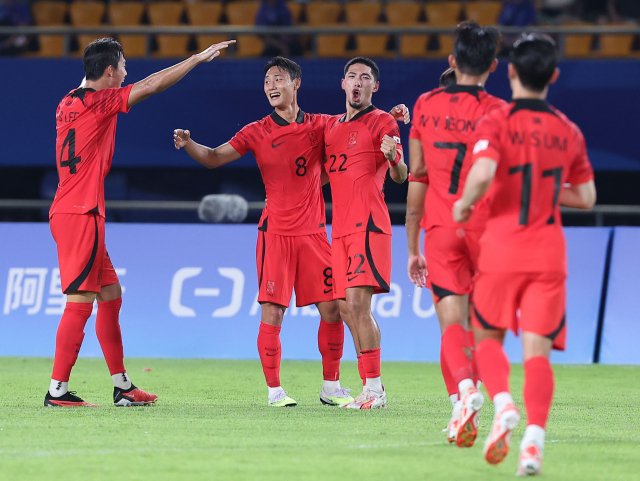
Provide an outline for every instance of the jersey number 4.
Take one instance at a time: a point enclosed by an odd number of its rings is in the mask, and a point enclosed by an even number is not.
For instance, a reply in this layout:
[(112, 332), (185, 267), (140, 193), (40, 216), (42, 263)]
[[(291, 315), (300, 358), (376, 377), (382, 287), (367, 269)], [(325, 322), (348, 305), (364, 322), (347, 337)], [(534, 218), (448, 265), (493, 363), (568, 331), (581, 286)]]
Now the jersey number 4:
[(461, 172), (464, 159), (466, 154), (467, 148), (466, 144), (454, 142), (453, 143), (445, 142), (435, 142), (433, 147), (440, 149), (446, 149), (457, 150), (457, 152), (451, 174), (451, 180), (448, 194), (457, 194), (459, 185), (459, 179)]
[[(67, 135), (62, 146), (60, 156), (60, 167), (69, 167), (70, 174), (76, 174), (77, 172), (76, 165), (81, 162), (81, 156), (75, 157), (75, 129), (72, 128)], [(64, 154), (65, 148), (68, 144), (68, 156), (67, 160), (61, 160)]]
[[(522, 173), (521, 210), (520, 208), (519, 225), (527, 225), (529, 216), (529, 211), (531, 194), (532, 172), (532, 164), (528, 163), (523, 165), (512, 167), (508, 170), (510, 175)], [(550, 224), (555, 224), (554, 211), (559, 198), (562, 176), (562, 167), (558, 167), (542, 171), (542, 178), (553, 177), (554, 183), (554, 192), (552, 204), (552, 213), (545, 223)]]

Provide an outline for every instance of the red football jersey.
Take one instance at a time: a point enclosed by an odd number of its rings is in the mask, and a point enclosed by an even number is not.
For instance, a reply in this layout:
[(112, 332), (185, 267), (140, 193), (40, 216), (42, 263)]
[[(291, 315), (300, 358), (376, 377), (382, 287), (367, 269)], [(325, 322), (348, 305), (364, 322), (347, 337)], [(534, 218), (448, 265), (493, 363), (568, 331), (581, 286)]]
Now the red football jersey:
[(566, 251), (559, 205), (561, 190), (565, 183), (580, 184), (593, 180), (593, 171), (587, 155), (585, 142), (581, 131), (561, 113), (542, 100), (518, 99), (509, 105), (491, 113), (479, 124), (473, 154), (473, 160), (486, 157), (498, 162), (495, 178), (488, 193), (491, 197), (490, 215), (481, 242), (479, 269), (483, 272), (497, 271), (518, 272), (557, 271), (566, 272)]
[(232, 138), (229, 143), (242, 156), (250, 150), (256, 158), (266, 190), (266, 203), (258, 229), (280, 235), (293, 236), (308, 235), (325, 232), (325, 207), (321, 187), (321, 171), (324, 154), (324, 125), (328, 116), (317, 114), (307, 114), (300, 110), (295, 122), (290, 124), (275, 112), (259, 121), (247, 125)]
[(122, 88), (103, 89), (98, 91), (84, 88), (75, 89), (62, 99), (56, 111), (56, 158), (59, 182), (56, 194), (49, 213), (50, 217), (57, 213), (84, 214), (93, 210), (104, 217), (105, 213), (104, 200), (104, 180), (110, 170), (115, 144), (115, 137), (118, 113), (129, 111), (128, 100), (133, 84)]
[(331, 117), (325, 127), (325, 148), (327, 160), (324, 167), (330, 178), (333, 206), (332, 237), (336, 238), (367, 230), (367, 226), (372, 223), (369, 229), (391, 235), (391, 224), (388, 210), (384, 198), (384, 183), (389, 164), (380, 149), (382, 140), (385, 134), (396, 139), (398, 151), (402, 151), (399, 129), (396, 121), (389, 113), (379, 110), (372, 105), (346, 122), (346, 115)]
[[(426, 229), (436, 226), (456, 226), (452, 216), (453, 205), (462, 195), (467, 176), (472, 164), (469, 144), (478, 122), (485, 114), (497, 108), (507, 105), (504, 101), (486, 93), (482, 87), (474, 86), (451, 85), (445, 88), (439, 88), (421, 95), (415, 103), (410, 138), (421, 140), (424, 159), (430, 182), (425, 202), (425, 215), (422, 226)], [(487, 209), (479, 205), (467, 229), (482, 229), (488, 213)]]

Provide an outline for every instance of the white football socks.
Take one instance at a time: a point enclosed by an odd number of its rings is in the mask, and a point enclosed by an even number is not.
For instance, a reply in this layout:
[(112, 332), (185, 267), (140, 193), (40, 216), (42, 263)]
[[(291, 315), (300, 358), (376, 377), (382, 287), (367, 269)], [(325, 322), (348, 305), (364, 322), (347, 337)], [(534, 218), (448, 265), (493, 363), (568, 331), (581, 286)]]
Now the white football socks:
[(335, 392), (341, 388), (340, 381), (330, 381), (324, 380), (323, 385), (323, 390), (326, 394), (330, 394)]
[(51, 379), (50, 385), (49, 392), (52, 397), (60, 397), (68, 392), (68, 382), (64, 382)]
[(283, 388), (280, 386), (273, 388), (275, 387), (269, 387), (268, 385), (268, 394), (269, 400), (272, 400), (275, 395), (281, 391), (283, 391)]
[(455, 405), (458, 400), (458, 394), (453, 394), (449, 396), (451, 402), (454, 407)]
[(529, 444), (533, 442), (539, 447), (542, 453), (544, 448), (545, 438), (545, 429), (537, 425), (528, 425), (525, 430), (523, 438), (520, 445), (520, 449), (522, 450)]
[(503, 407), (510, 403), (513, 404), (513, 399), (511, 393), (507, 392), (502, 392), (494, 395), (493, 401), (495, 408), (495, 412), (498, 413), (503, 409)]
[(125, 390), (130, 389), (132, 385), (131, 381), (126, 372), (122, 372), (124, 373), (119, 373), (112, 375), (113, 383), (114, 381), (114, 386), (120, 389)]
[(458, 385), (458, 387), (460, 395), (460, 399), (463, 399), (465, 394), (470, 388), (475, 387), (475, 385), (472, 379), (463, 379)]
[(383, 391), (383, 387), (381, 381), (381, 377), (377, 377), (375, 378), (368, 378), (367, 377), (365, 386), (369, 388), (377, 393), (382, 393)]

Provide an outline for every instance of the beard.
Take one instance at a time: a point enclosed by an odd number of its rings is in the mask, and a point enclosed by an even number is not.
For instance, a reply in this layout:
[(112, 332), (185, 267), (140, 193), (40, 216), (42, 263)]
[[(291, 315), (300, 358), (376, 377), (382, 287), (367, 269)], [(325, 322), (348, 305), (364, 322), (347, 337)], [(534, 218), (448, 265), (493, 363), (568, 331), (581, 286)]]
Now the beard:
[(363, 104), (362, 102), (355, 102), (349, 101), (349, 103), (350, 107), (354, 109), (358, 109), (362, 108)]

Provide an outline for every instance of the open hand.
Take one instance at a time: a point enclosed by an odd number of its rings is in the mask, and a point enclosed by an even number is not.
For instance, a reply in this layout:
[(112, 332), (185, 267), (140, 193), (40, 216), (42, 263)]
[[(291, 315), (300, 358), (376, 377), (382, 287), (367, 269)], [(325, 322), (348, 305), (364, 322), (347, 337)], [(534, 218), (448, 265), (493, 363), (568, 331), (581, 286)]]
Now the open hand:
[(416, 255), (409, 255), (408, 265), (407, 267), (408, 271), (408, 275), (412, 283), (414, 283), (418, 287), (425, 287), (426, 283), (427, 270), (426, 265), (426, 258), (421, 254)]
[(410, 111), (405, 104), (400, 104), (391, 109), (390, 113), (394, 118), (398, 122), (404, 122), (405, 124), (409, 124), (411, 119)]
[(186, 146), (190, 139), (190, 130), (175, 129), (174, 132), (174, 145), (177, 150)]
[(214, 44), (209, 47), (200, 53), (195, 55), (199, 63), (209, 62), (214, 58), (220, 55), (220, 51), (226, 48), (230, 45), (236, 43), (236, 40), (230, 40), (215, 44)]

